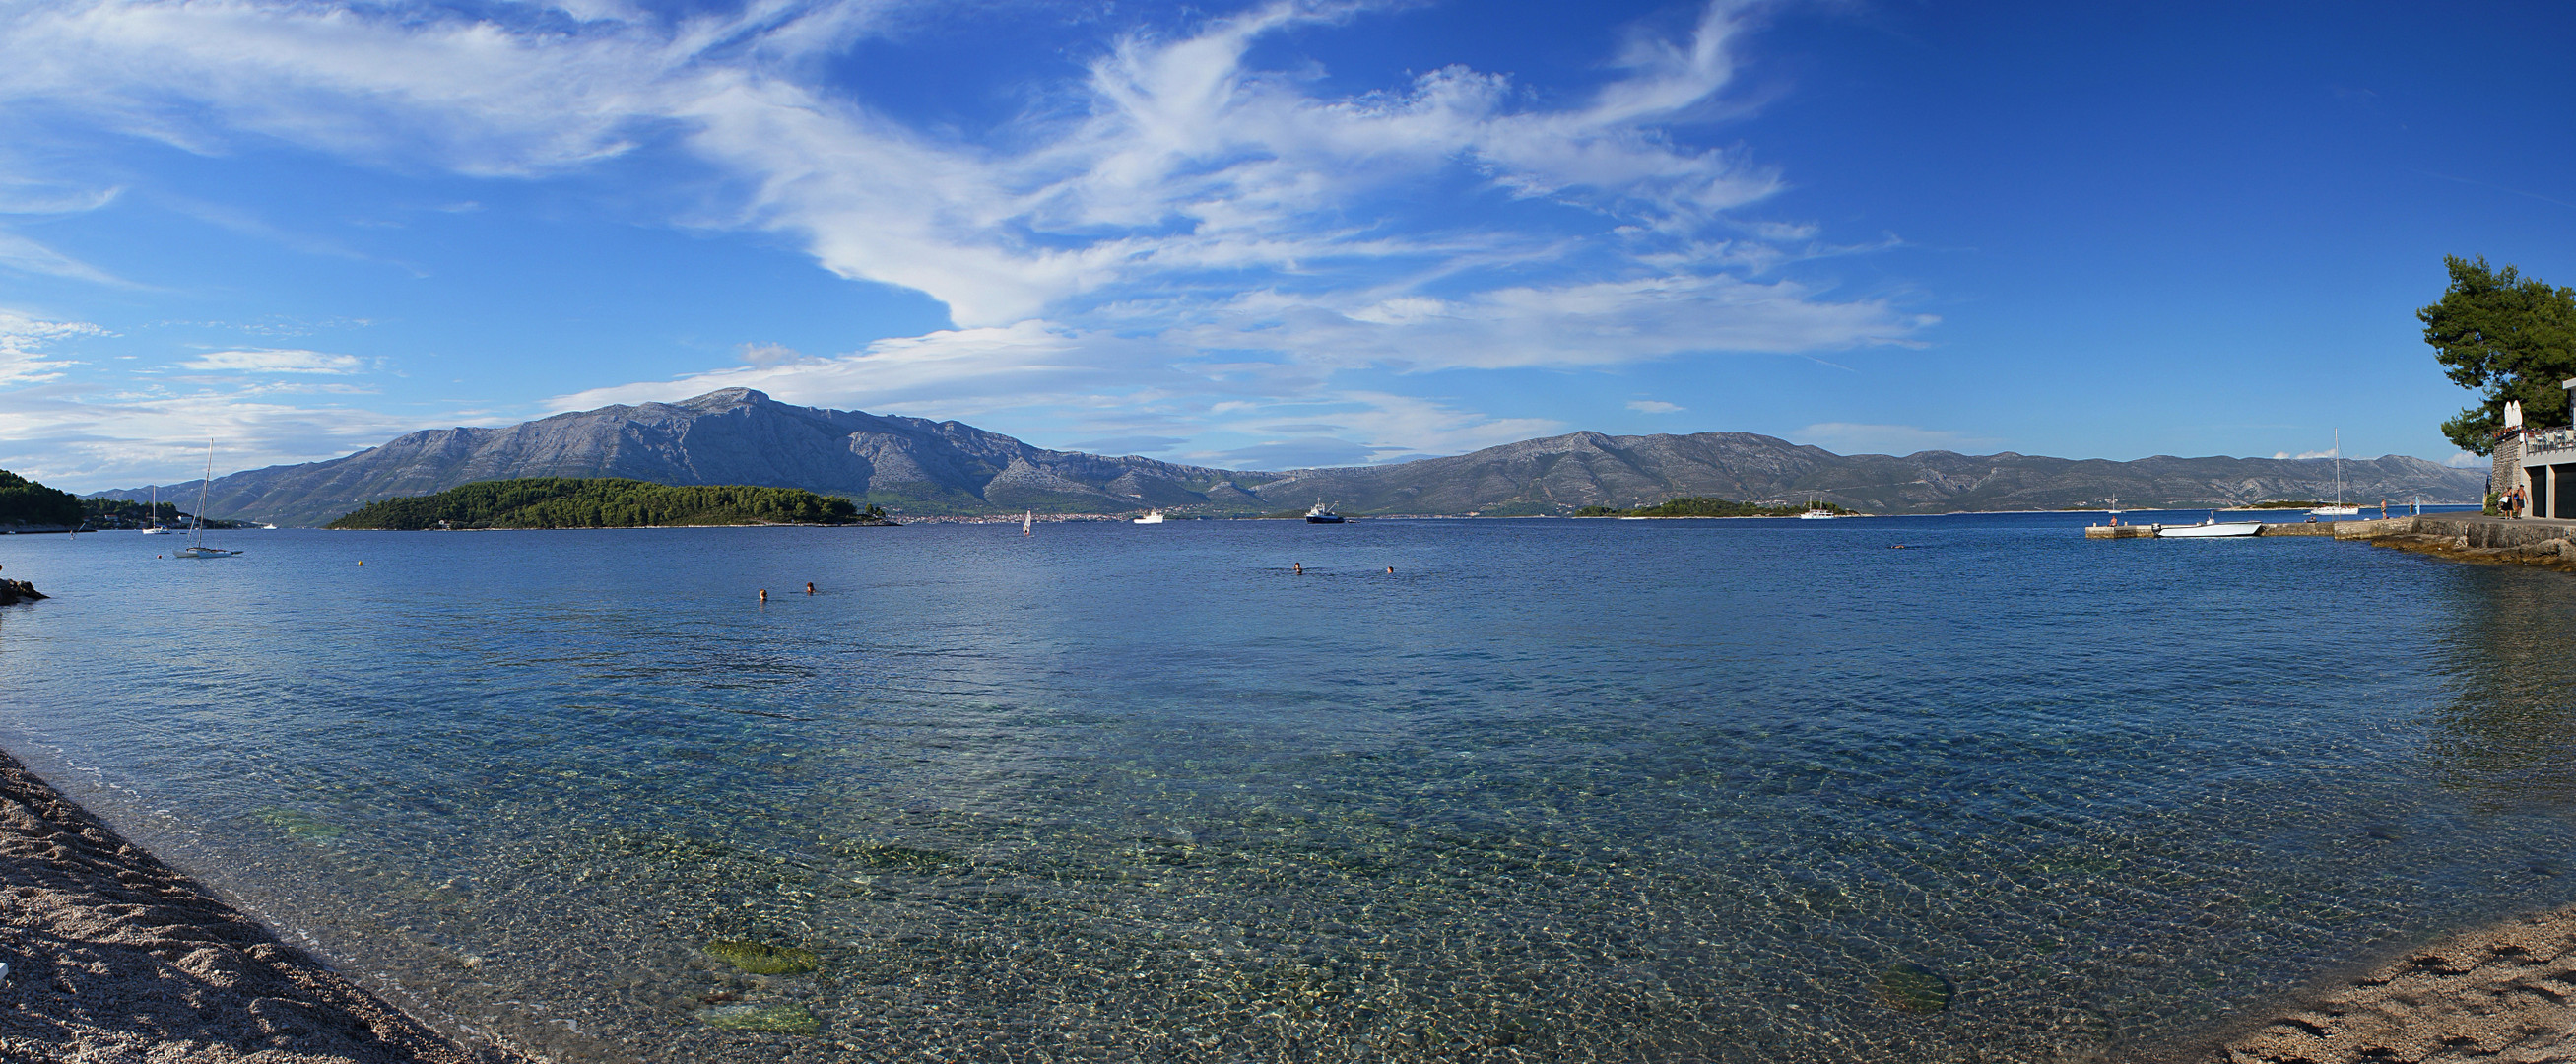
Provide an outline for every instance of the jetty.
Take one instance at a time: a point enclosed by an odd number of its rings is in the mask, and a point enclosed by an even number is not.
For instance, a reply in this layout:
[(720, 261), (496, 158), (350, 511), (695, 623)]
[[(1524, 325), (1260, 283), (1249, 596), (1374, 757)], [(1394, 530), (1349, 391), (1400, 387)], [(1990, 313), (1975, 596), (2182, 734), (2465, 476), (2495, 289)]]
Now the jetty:
[[(2331, 536), (2339, 540), (2363, 540), (2381, 545), (2472, 560), (2541, 565), (2576, 570), (2576, 518), (2505, 518), (2474, 513), (2443, 513), (2348, 521), (2261, 525), (2257, 535)], [(2087, 539), (2153, 538), (2159, 525), (2097, 526), (2085, 528)]]
[[(2367, 524), (2372, 522), (2336, 522), (2262, 523), (2256, 536), (2337, 536), (2336, 529), (2346, 525)], [(2084, 533), (2087, 539), (2113, 539), (2156, 538), (2159, 530), (2168, 526), (2160, 524), (2139, 525), (2095, 525), (2086, 527)]]

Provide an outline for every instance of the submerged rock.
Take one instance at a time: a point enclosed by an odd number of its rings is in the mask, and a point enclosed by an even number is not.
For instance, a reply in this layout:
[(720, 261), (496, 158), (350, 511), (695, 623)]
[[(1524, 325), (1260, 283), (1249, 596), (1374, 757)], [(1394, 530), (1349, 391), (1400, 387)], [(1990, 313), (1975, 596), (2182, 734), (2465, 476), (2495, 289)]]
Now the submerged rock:
[(704, 952), (745, 972), (763, 975), (784, 975), (810, 972), (819, 968), (819, 957), (810, 950), (793, 947), (780, 947), (745, 941), (723, 940), (711, 943), (704, 948)]
[(820, 1021), (801, 1004), (779, 1004), (763, 1005), (747, 1003), (715, 1006), (698, 1012), (697, 1017), (710, 1026), (727, 1030), (796, 1034), (812, 1034), (820, 1029)]
[(1954, 995), (1954, 989), (1946, 979), (1920, 964), (1904, 962), (1883, 970), (1878, 979), (1877, 992), (1880, 999), (1891, 1007), (1908, 1013), (1929, 1014), (1947, 1009)]
[(300, 810), (272, 806), (253, 810), (252, 815), (259, 820), (283, 831), (290, 836), (309, 841), (328, 841), (345, 835), (348, 829), (342, 825), (330, 822)]

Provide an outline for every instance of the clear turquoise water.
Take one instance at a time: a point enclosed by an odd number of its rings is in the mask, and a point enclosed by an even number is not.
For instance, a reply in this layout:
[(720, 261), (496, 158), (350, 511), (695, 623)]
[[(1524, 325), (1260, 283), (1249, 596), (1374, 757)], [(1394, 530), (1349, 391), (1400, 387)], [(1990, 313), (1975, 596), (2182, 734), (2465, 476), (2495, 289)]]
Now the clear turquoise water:
[[(576, 1060), (2055, 1060), (2171, 1051), (2315, 977), (2443, 929), (2576, 898), (2568, 642), (2576, 579), (2317, 540), (2084, 542), (2078, 516), (2031, 515), (1837, 521), (1204, 523), (957, 527), (416, 534), (245, 532), (217, 536), (249, 553), (219, 562), (154, 561), (166, 540), (124, 534), (0, 538), (0, 565), (57, 597), (0, 611), (0, 741), (126, 831), (433, 1018)], [(705, 950), (735, 940), (811, 950), (816, 971), (757, 976)], [(1954, 995), (1934, 1014), (1892, 1008), (1881, 977), (1903, 963), (1930, 970)], [(812, 1034), (726, 1029), (759, 1017), (812, 1017)]]

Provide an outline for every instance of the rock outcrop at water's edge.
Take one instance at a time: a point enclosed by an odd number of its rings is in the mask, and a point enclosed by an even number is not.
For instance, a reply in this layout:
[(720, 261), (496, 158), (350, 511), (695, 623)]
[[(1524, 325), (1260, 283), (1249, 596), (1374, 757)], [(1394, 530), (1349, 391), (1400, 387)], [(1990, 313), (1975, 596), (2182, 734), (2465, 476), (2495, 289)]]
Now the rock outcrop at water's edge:
[(2362, 540), (2377, 545), (2465, 561), (2534, 566), (2576, 573), (2576, 525), (2550, 520), (2506, 520), (2476, 515), (2425, 515), (2337, 524), (2336, 538)]
[(29, 581), (0, 579), (0, 605), (10, 605), (21, 601), (42, 600), (50, 597), (40, 593)]
[(6, 755), (0, 753), (0, 883), (7, 891), (0, 913), (0, 960), (8, 965), (0, 995), (0, 1060), (31, 1062), (183, 1061), (222, 1064), (276, 1061), (300, 1064), (528, 1064), (534, 1059), (504, 1050), (461, 1046), (344, 978), (213, 896), (207, 889), (131, 844)]

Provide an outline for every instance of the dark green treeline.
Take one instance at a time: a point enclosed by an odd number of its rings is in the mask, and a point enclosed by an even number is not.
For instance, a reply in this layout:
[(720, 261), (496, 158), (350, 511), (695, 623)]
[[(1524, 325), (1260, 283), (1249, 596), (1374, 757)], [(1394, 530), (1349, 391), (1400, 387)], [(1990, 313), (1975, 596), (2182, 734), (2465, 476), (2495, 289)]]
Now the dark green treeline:
[(541, 529), (778, 523), (811, 524), (882, 523), (881, 511), (872, 506), (864, 516), (850, 500), (823, 496), (801, 489), (735, 485), (671, 486), (626, 479), (532, 478), (471, 483), (431, 495), (381, 500), (348, 514), (326, 526), (333, 529), (416, 530), (443, 527)]

